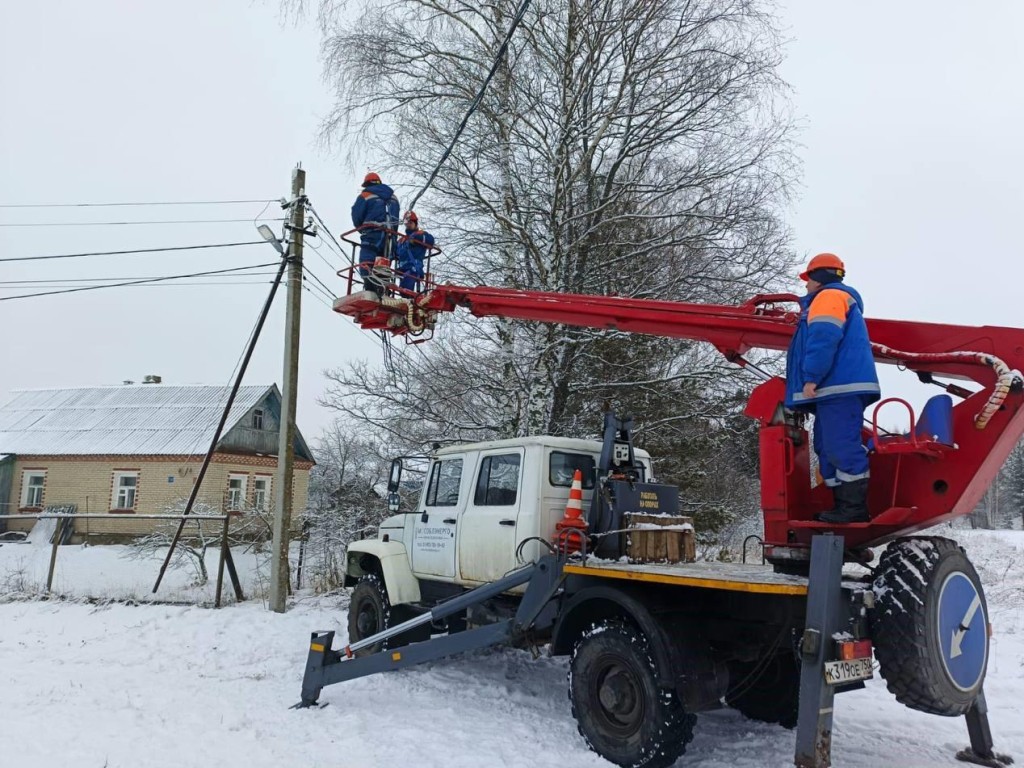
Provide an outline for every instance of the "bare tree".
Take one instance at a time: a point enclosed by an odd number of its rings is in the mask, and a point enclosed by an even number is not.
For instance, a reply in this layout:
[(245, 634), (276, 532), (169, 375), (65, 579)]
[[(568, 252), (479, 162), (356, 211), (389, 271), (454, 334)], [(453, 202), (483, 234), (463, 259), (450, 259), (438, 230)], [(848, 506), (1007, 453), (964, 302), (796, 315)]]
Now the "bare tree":
[(347, 544), (354, 540), (375, 536), (377, 527), (387, 513), (385, 500), (390, 450), (386, 443), (361, 435), (362, 431), (340, 419), (334, 421), (321, 435), (316, 447), (317, 464), (311, 475), (308, 506), (304, 514), (304, 528), (307, 541), (307, 560), (315, 585), (320, 589), (330, 589), (339, 585), (344, 571), (344, 555)]
[[(730, 303), (775, 286), (793, 263), (781, 215), (796, 171), (777, 67), (781, 58), (773, 19), (760, 0), (534, 0), (486, 94), (422, 204), (421, 216), (450, 255), (435, 265), (441, 278), (538, 290)], [(448, 318), (433, 344), (397, 355), (392, 373), (356, 366), (331, 372), (325, 402), (407, 445), (442, 440), (548, 433), (589, 436), (597, 430), (603, 402), (638, 414), (642, 434), (700, 463), (684, 438), (719, 425), (731, 412), (734, 374), (700, 346), (669, 340), (498, 319)], [(393, 0), (363, 5), (356, 21), (328, 0), (320, 4), (327, 75), (337, 91), (336, 107), (324, 126), (324, 136), (388, 171), (389, 180), (421, 181), (428, 177), (484, 79), (519, 3), (506, 0), (477, 5), (458, 0)]]
[[(169, 566), (173, 568), (190, 567), (194, 573), (194, 586), (203, 586), (210, 580), (205, 557), (212, 546), (215, 550), (220, 547), (224, 529), (222, 520), (202, 520), (197, 517), (224, 514), (222, 510), (200, 501), (195, 501), (191, 513), (196, 516), (190, 518), (177, 544)], [(187, 498), (181, 498), (164, 508), (164, 514), (168, 515), (168, 521), (159, 521), (152, 532), (133, 540), (128, 553), (129, 557), (135, 559), (149, 559), (156, 553), (163, 554), (173, 540), (187, 502)], [(228, 543), (229, 547), (241, 547), (247, 550), (259, 549), (268, 539), (272, 529), (270, 514), (266, 510), (248, 509), (239, 511), (229, 524)]]

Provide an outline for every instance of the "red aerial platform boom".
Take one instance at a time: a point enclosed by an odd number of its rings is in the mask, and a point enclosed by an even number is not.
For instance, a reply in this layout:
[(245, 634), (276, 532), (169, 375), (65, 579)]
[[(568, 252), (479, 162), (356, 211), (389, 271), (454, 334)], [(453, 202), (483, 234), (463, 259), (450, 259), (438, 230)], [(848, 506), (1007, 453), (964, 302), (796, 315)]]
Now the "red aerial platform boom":
[[(942, 376), (974, 381), (980, 388), (973, 392), (951, 384), (940, 384), (962, 401), (949, 409), (937, 404), (942, 424), (917, 424), (911, 409), (911, 431), (903, 437), (879, 433), (877, 414), (881, 405), (901, 400), (885, 400), (873, 409), (872, 428), (864, 431), (871, 449), (870, 522), (836, 526), (815, 522), (814, 515), (832, 506), (831, 493), (812, 479), (810, 441), (803, 416), (782, 409), (784, 382), (776, 377), (755, 388), (745, 412), (760, 422), (761, 490), (766, 552), (774, 562), (805, 558), (812, 534), (831, 528), (841, 529), (849, 549), (859, 550), (972, 511), (1024, 431), (1024, 395), (1020, 370), (1024, 368), (1024, 329), (987, 326), (977, 327), (868, 318), (868, 329), (878, 363), (902, 366), (925, 377)], [(475, 316), (512, 318), (708, 342), (739, 366), (750, 349), (786, 350), (799, 317), (795, 294), (759, 295), (740, 305), (722, 305), (434, 284), (428, 279), (423, 293), (415, 294), (390, 287), (386, 296), (353, 289), (349, 278), (350, 292), (336, 301), (333, 308), (366, 328), (415, 337), (433, 329), (438, 313), (464, 308)]]

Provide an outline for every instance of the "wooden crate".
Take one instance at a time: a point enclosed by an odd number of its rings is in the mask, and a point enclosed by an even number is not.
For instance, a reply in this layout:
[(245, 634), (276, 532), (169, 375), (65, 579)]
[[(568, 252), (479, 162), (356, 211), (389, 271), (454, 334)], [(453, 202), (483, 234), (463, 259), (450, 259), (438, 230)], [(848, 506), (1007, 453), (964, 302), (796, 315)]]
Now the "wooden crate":
[(622, 518), (626, 529), (626, 555), (629, 561), (635, 563), (658, 562), (694, 562), (696, 558), (695, 549), (695, 534), (691, 518), (684, 516), (625, 513)]

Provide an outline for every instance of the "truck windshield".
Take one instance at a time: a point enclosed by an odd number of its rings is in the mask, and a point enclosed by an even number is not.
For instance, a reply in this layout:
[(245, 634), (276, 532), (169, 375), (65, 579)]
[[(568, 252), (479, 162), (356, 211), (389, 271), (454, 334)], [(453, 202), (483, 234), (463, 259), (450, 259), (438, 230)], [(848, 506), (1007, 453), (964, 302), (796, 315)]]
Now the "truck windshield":
[(594, 458), (589, 455), (553, 451), (550, 456), (549, 463), (549, 481), (552, 486), (561, 487), (571, 487), (575, 470), (580, 469), (582, 476), (583, 489), (591, 489), (595, 486), (596, 470), (596, 464)]

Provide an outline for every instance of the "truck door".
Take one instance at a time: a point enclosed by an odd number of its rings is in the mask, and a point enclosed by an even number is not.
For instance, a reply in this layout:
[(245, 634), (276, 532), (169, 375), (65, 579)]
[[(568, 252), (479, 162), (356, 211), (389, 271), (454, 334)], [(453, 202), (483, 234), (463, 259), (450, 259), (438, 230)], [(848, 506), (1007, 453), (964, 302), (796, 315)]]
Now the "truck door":
[(522, 477), (523, 449), (505, 449), (482, 454), (473, 486), (473, 491), (461, 520), (459, 538), (459, 567), (461, 579), (465, 581), (486, 582), (496, 580), (517, 566), (515, 549), (518, 542), (517, 533), (522, 500)]
[(415, 518), (413, 534), (412, 562), (414, 573), (451, 579), (455, 578), (456, 528), (461, 510), (465, 505), (464, 495), (462, 491), (465, 456), (446, 456), (436, 460), (432, 465), (422, 506)]

